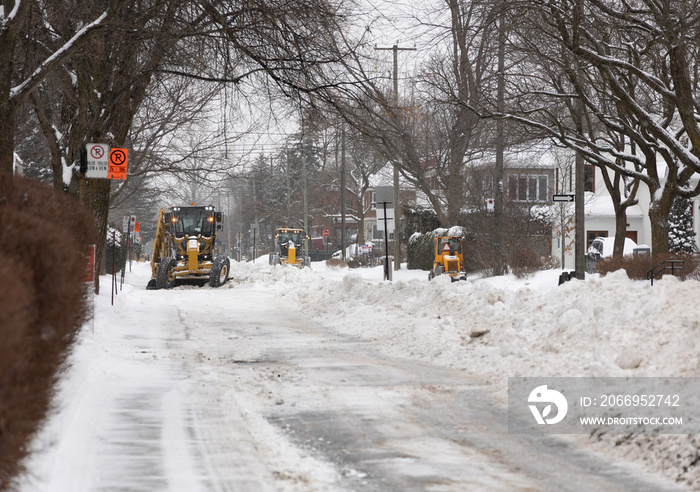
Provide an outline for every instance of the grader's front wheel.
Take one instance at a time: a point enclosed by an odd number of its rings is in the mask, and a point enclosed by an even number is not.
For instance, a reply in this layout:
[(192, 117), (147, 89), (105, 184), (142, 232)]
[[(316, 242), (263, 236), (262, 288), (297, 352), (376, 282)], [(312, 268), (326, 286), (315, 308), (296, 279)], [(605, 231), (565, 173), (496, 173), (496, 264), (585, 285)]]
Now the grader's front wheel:
[(162, 259), (158, 267), (156, 278), (156, 287), (159, 289), (171, 289), (175, 283), (175, 267), (177, 266), (177, 262), (175, 259), (166, 257)]
[(216, 288), (224, 284), (228, 279), (230, 268), (230, 259), (226, 256), (223, 255), (216, 258), (212, 267), (210, 274), (209, 281), (209, 285)]

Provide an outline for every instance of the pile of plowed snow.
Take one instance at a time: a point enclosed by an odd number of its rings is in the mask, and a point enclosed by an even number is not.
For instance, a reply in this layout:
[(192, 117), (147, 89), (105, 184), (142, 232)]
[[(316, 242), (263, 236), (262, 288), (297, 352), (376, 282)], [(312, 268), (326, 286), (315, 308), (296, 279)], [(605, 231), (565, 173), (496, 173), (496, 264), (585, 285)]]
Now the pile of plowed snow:
[[(378, 349), (390, 354), (461, 368), (490, 384), (496, 399), (506, 404), (507, 377), (554, 377), (575, 376), (694, 377), (700, 374), (700, 352), (695, 348), (700, 332), (700, 281), (681, 282), (670, 276), (650, 286), (648, 282), (631, 281), (622, 270), (601, 278), (594, 276), (584, 281), (575, 280), (556, 287), (559, 270), (540, 274), (543, 281), (504, 277), (452, 283), (446, 276), (428, 282), (427, 275), (391, 282), (381, 282), (381, 270), (369, 281), (365, 272), (344, 269), (330, 272), (320, 265), (315, 270), (274, 267), (249, 264), (232, 265), (233, 282), (247, 282), (278, 290), (281, 295), (293, 295), (302, 311), (338, 333), (370, 341)], [(627, 437), (613, 435), (594, 438), (605, 441), (620, 452), (691, 485), (700, 485), (700, 471), (697, 465), (700, 440), (688, 435), (666, 436), (643, 435)]]
[(276, 289), (283, 295), (295, 295), (302, 312), (323, 319), (324, 324), (340, 333), (372, 341), (381, 349), (392, 354), (418, 358), (465, 369), (488, 379), (499, 392), (505, 392), (508, 376), (697, 376), (700, 366), (700, 353), (694, 349), (700, 330), (700, 307), (695, 300), (700, 298), (700, 281), (680, 282), (672, 276), (659, 281), (652, 287), (646, 282), (631, 281), (622, 270), (604, 277), (570, 282), (555, 288), (557, 271), (549, 284), (533, 282), (529, 285), (514, 279), (511, 284), (498, 287), (485, 280), (451, 283), (447, 277), (390, 282), (370, 281), (346, 269), (339, 281), (330, 281), (327, 276), (312, 270), (233, 263), (232, 282), (249, 282)]

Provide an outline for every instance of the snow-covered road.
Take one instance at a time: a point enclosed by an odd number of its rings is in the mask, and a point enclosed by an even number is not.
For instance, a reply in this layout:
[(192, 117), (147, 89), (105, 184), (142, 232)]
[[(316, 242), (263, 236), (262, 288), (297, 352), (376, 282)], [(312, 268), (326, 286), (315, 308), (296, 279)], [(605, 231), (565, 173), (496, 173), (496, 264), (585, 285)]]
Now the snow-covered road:
[[(577, 439), (507, 434), (506, 412), (487, 379), (459, 365), (445, 365), (384, 350), (367, 334), (361, 337), (335, 329), (333, 305), (324, 310), (304, 310), (314, 292), (301, 294), (314, 272), (280, 272), (282, 267), (234, 267), (232, 281), (220, 289), (184, 287), (168, 291), (147, 291), (148, 270), (145, 265), (134, 265), (123, 291), (116, 296), (114, 307), (109, 304), (109, 280), (103, 282), (103, 293), (97, 298), (94, 330), (87, 328), (62, 386), (59, 411), (36, 442), (41, 451), (30, 463), (31, 476), (22, 484), (22, 492), (137, 491), (318, 491), (329, 490), (394, 491), (629, 490), (681, 490), (677, 484), (645, 471), (639, 464), (622, 463), (592, 452)], [(336, 279), (313, 279), (314, 287), (339, 285)], [(391, 323), (391, 316), (377, 310), (377, 323)]]

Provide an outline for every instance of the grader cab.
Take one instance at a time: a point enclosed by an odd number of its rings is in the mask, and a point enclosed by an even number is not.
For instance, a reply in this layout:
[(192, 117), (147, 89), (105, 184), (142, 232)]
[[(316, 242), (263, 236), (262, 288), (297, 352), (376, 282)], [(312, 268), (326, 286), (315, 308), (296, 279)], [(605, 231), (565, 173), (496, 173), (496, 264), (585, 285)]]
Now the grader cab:
[(227, 281), (230, 268), (230, 259), (225, 255), (216, 256), (216, 232), (222, 228), (223, 213), (215, 211), (214, 206), (185, 206), (171, 208), (169, 212), (160, 209), (151, 261), (152, 277), (148, 284), (147, 289), (173, 288), (176, 284), (189, 280), (199, 284), (208, 283), (213, 287), (219, 287)]
[(303, 229), (299, 229), (283, 227), (278, 227), (276, 231), (275, 241), (277, 252), (269, 254), (269, 265), (292, 265), (301, 268), (310, 266), (310, 258), (305, 255), (304, 243), (307, 237)]
[(462, 280), (466, 280), (466, 273), (464, 269), (463, 251), (461, 238), (450, 236), (434, 237), (434, 247), (435, 257), (433, 267), (429, 273), (429, 281), (439, 275), (446, 274), (450, 276), (453, 281)]

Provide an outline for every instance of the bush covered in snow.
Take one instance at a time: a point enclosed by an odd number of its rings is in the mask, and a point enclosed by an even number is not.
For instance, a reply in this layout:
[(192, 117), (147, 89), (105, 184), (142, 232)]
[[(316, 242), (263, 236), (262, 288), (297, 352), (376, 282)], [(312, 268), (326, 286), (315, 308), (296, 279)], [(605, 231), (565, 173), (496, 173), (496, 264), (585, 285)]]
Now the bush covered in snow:
[(413, 233), (409, 239), (407, 249), (407, 269), (431, 270), (434, 258), (433, 247), (433, 235), (430, 233)]

